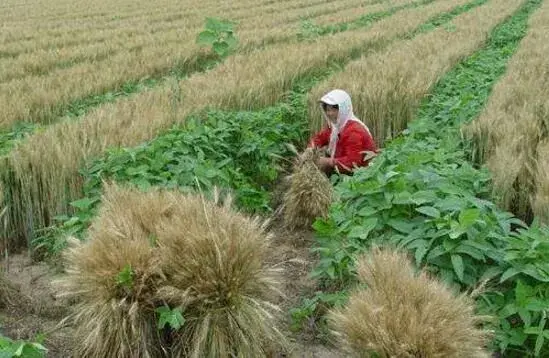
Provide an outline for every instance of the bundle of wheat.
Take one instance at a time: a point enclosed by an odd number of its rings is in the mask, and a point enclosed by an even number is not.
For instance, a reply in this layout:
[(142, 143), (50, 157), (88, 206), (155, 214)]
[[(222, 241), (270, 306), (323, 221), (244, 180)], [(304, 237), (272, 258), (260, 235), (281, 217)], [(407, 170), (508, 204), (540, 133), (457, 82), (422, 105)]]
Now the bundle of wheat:
[(212, 201), (198, 195), (190, 195), (175, 191), (157, 189), (147, 192), (107, 185), (99, 214), (90, 228), (87, 243), (76, 243), (68, 252), (67, 277), (60, 282), (64, 294), (79, 297), (79, 302), (72, 317), (82, 338), (79, 342), (78, 356), (89, 357), (150, 357), (165, 354), (166, 342), (160, 338), (155, 310), (160, 306), (182, 309), (184, 321), (183, 327), (172, 331), (173, 347), (169, 347), (174, 356), (205, 357), (261, 357), (285, 340), (275, 324), (278, 310), (274, 303), (278, 295), (278, 272), (264, 263), (268, 253), (270, 237), (259, 219), (251, 219), (233, 210), (229, 199), (222, 203), (216, 195)]
[(405, 255), (394, 251), (383, 251), (376, 249), (370, 254), (361, 258), (358, 267), (359, 280), (368, 287), (355, 290), (345, 308), (333, 310), (328, 319), (335, 333), (344, 348), (352, 355), (358, 357), (369, 357), (373, 355), (383, 358), (394, 357), (427, 357), (431, 358), (490, 357), (484, 349), (488, 334), (476, 327), (482, 318), (474, 314), (474, 304), (468, 295), (456, 296), (443, 284), (427, 276), (423, 271), (417, 276), (411, 263)]
[(282, 209), (286, 226), (291, 229), (310, 227), (317, 217), (325, 217), (328, 213), (329, 207), (333, 199), (333, 187), (327, 176), (317, 167), (316, 162), (322, 153), (317, 149), (307, 148), (296, 163), (294, 171), (290, 176), (285, 179), (289, 181), (289, 188), (284, 195)]
[(65, 253), (66, 275), (57, 282), (61, 295), (77, 300), (73, 313), (69, 317), (76, 329), (76, 338), (75, 357), (158, 357), (162, 355), (160, 337), (155, 322), (155, 294), (162, 277), (148, 230), (144, 230), (142, 221), (136, 220), (138, 213), (158, 214), (151, 210), (155, 205), (137, 196), (131, 197), (131, 191), (113, 186), (107, 188), (98, 217), (89, 229), (88, 239), (85, 243), (72, 238), (69, 247)]
[(279, 292), (278, 271), (264, 264), (268, 254), (270, 235), (265, 232), (265, 224), (256, 219), (250, 219), (231, 209), (231, 198), (221, 202), (217, 196), (211, 201), (198, 196), (187, 196), (182, 200), (178, 200), (175, 211), (184, 217), (160, 228), (158, 238), (163, 271), (168, 279), (167, 284), (159, 292), (159, 297), (171, 305), (184, 308), (185, 327), (175, 334), (174, 356), (203, 357), (261, 357), (284, 341), (284, 337), (277, 328), (276, 315), (278, 309), (274, 304)]

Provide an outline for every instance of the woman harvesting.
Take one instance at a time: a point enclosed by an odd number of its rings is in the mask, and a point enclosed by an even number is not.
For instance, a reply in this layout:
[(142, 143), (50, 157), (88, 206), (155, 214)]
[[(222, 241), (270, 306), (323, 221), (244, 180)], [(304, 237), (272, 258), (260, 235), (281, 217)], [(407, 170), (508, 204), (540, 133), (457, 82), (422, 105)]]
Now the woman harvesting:
[(367, 152), (377, 153), (376, 144), (367, 126), (354, 116), (352, 104), (350, 96), (344, 91), (339, 89), (335, 89), (322, 97), (320, 101), (324, 118), (327, 124), (327, 127), (313, 136), (309, 143), (308, 147), (323, 147), (328, 146), (328, 156), (320, 158), (317, 162), (318, 167), (327, 174), (331, 174), (335, 171), (346, 174), (350, 174), (355, 167), (368, 166)]

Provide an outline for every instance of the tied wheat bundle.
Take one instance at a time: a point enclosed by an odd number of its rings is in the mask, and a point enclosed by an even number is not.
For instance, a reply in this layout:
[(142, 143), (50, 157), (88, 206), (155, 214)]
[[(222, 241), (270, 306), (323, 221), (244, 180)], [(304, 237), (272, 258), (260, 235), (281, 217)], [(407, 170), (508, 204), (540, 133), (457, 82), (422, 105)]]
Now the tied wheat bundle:
[(306, 228), (311, 226), (316, 218), (322, 218), (327, 216), (331, 204), (334, 196), (332, 184), (328, 178), (318, 167), (316, 163), (321, 154), (320, 150), (311, 148), (307, 148), (304, 152), (295, 165), (293, 173), (285, 179), (289, 182), (289, 187), (284, 195), (283, 202), (283, 215), (285, 224), (289, 229)]
[[(90, 228), (88, 242), (75, 244), (68, 252), (67, 277), (59, 283), (64, 295), (75, 296), (80, 301), (72, 318), (81, 337), (77, 351), (78, 357), (153, 357), (170, 355), (176, 357), (262, 357), (285, 341), (276, 326), (278, 309), (274, 303), (279, 293), (278, 271), (263, 263), (268, 254), (270, 237), (261, 221), (247, 217), (233, 210), (230, 198), (223, 203), (215, 193), (212, 201), (200, 196), (159, 189), (142, 192), (133, 188), (107, 184), (100, 211)], [(157, 309), (167, 305), (172, 309), (180, 308), (183, 318), (182, 327), (172, 328), (169, 342), (159, 332)]]
[(483, 318), (474, 314), (474, 303), (469, 296), (464, 295), (456, 296), (443, 284), (427, 276), (423, 271), (417, 276), (411, 263), (405, 255), (394, 251), (375, 249), (372, 253), (360, 258), (358, 266), (358, 279), (368, 287), (357, 290), (352, 294), (346, 307), (333, 310), (329, 316), (329, 321), (335, 335), (341, 342), (343, 347), (354, 357), (369, 357), (373, 355), (382, 358), (396, 357), (403, 358), (425, 357), (434, 358), (482, 358), (490, 356), (483, 348), (487, 342), (488, 333), (476, 327)]
[(101, 208), (88, 233), (88, 239), (84, 243), (72, 238), (64, 255), (66, 271), (65, 277), (55, 283), (59, 286), (59, 295), (71, 298), (77, 302), (71, 315), (67, 317), (76, 329), (75, 350), (74, 355), (80, 357), (98, 358), (103, 357), (162, 357), (161, 338), (155, 323), (155, 291), (162, 281), (162, 276), (151, 240), (152, 222), (165, 214), (166, 197), (158, 193), (138, 196), (134, 192), (115, 186), (106, 186)]

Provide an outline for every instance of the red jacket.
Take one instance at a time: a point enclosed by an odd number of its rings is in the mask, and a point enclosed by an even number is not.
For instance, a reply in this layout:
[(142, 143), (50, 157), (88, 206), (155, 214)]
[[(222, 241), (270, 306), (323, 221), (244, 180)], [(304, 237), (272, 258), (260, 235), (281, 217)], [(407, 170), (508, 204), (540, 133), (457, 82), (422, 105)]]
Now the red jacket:
[[(354, 166), (360, 167), (368, 165), (368, 161), (364, 161), (365, 151), (377, 152), (376, 144), (370, 133), (359, 123), (349, 120), (339, 134), (339, 138), (336, 146), (336, 150), (334, 158), (334, 166), (342, 173), (350, 173)], [(320, 147), (327, 146), (330, 140), (331, 128), (328, 127), (317, 134), (310, 140), (309, 147), (313, 146)]]

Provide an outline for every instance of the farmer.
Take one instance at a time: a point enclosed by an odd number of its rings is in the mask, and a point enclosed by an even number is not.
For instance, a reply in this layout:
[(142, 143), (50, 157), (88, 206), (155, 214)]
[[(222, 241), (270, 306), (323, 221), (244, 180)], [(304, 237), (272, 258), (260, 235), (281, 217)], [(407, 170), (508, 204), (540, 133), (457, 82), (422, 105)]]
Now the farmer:
[(344, 91), (339, 89), (335, 89), (322, 97), (320, 101), (322, 111), (327, 127), (312, 137), (307, 147), (321, 147), (328, 146), (328, 152), (329, 156), (320, 158), (317, 163), (320, 169), (329, 175), (335, 171), (346, 174), (350, 174), (355, 167), (367, 166), (368, 162), (377, 151), (376, 145), (372, 136), (367, 126), (354, 116), (351, 99), (349, 95)]

